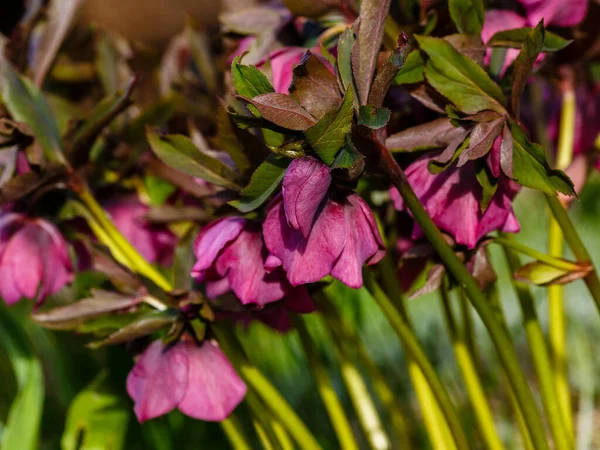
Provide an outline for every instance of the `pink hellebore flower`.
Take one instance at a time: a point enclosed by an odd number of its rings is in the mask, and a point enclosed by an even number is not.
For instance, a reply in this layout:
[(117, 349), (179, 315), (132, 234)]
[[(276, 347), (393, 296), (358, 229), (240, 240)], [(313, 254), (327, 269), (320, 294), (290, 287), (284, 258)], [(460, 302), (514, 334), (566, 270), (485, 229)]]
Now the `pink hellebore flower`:
[(267, 271), (265, 264), (268, 253), (263, 241), (260, 225), (240, 217), (226, 217), (217, 220), (204, 227), (195, 240), (194, 247), (197, 260), (192, 270), (192, 276), (199, 282), (205, 282), (207, 295), (212, 299), (231, 291), (238, 297), (242, 304), (255, 304), (260, 306), (280, 300), (287, 296), (298, 296), (307, 301), (311, 301), (305, 287), (295, 288), (290, 285), (281, 269)]
[[(485, 15), (485, 20), (482, 32), (482, 39), (485, 44), (498, 32), (517, 28), (530, 27), (535, 27), (543, 17), (545, 26), (553, 25), (561, 27), (570, 27), (578, 25), (585, 17), (587, 13), (587, 0), (571, 0), (567, 2), (563, 0), (518, 0), (526, 10), (526, 18), (510, 10), (488, 10)], [(504, 73), (508, 67), (516, 58), (519, 53), (519, 49), (508, 49), (502, 73)], [(486, 54), (486, 64), (489, 64), (491, 56), (491, 49), (487, 49)], [(539, 55), (537, 62), (542, 60), (544, 56)]]
[[(505, 232), (519, 232), (519, 225), (511, 207), (511, 199), (517, 192), (512, 182), (504, 177), (499, 178), (499, 187), (486, 210), (482, 213), (480, 205), (483, 191), (477, 180), (473, 162), (469, 162), (460, 168), (453, 166), (438, 174), (431, 174), (428, 169), (428, 163), (438, 155), (434, 153), (423, 156), (410, 165), (405, 173), (417, 196), (438, 227), (453, 236), (457, 243), (472, 249), (484, 235), (495, 230), (501, 230)], [(392, 188), (391, 194), (395, 207), (400, 211), (404, 209), (403, 201), (396, 188)], [(421, 236), (422, 232), (415, 223), (412, 236), (415, 239)]]
[(30, 219), (23, 215), (15, 213), (1, 213), (0, 218), (0, 295), (8, 305), (12, 305), (23, 297), (36, 300), (38, 305), (49, 295), (56, 293), (73, 278), (73, 271), (66, 241), (54, 225), (42, 219)]
[(177, 237), (164, 226), (151, 224), (144, 217), (149, 211), (149, 207), (139, 202), (136, 198), (130, 197), (105, 204), (105, 207), (119, 230), (146, 259), (151, 262), (156, 262), (163, 265), (170, 265), (174, 249), (177, 243)]
[(185, 339), (168, 348), (159, 340), (152, 343), (141, 356), (127, 377), (127, 391), (135, 403), (134, 410), (139, 423), (163, 415), (177, 408), (185, 415), (205, 421), (221, 421), (227, 418), (244, 397), (246, 393), (246, 387), (231, 365), (228, 359), (218, 347), (209, 341), (205, 341), (199, 346), (190, 339)]
[[(273, 52), (263, 61), (259, 65), (270, 61), (273, 86), (276, 92), (287, 94), (293, 79), (293, 68), (300, 63), (304, 55), (309, 49), (301, 47), (286, 47)], [(310, 50), (333, 72), (331, 65), (326, 59), (320, 56), (320, 49), (314, 48)]]
[(328, 189), (332, 180), (329, 167), (312, 157), (305, 157), (294, 160), (287, 169), (283, 182), (282, 194), (275, 198), (269, 208), (263, 227), (265, 243), (270, 253), (266, 267), (274, 268), (282, 265), (291, 284), (295, 286), (317, 281), (330, 274), (354, 289), (362, 286), (362, 267), (364, 263), (375, 264), (383, 258), (385, 249), (374, 218), (367, 204), (355, 193), (344, 195), (337, 192), (329, 194)]

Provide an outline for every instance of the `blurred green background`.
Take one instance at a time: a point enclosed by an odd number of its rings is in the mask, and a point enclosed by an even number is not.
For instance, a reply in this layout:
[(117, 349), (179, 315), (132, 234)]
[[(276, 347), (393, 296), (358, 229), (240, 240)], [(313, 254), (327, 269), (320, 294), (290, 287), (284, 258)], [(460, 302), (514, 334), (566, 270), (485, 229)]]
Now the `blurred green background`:
[[(121, 347), (91, 350), (84, 347), (87, 339), (68, 332), (53, 332), (40, 328), (28, 319), (31, 303), (24, 301), (2, 315), (0, 357), (0, 432), (6, 449), (9, 442), (19, 442), (18, 429), (5, 427), (8, 420), (36, 420), (31, 415), (42, 396), (41, 385), (22, 385), (23, 375), (36, 374), (36, 357), (41, 361), (45, 389), (40, 436), (40, 449), (150, 449), (163, 450), (229, 448), (219, 424), (196, 421), (175, 412), (140, 426), (133, 415), (131, 402), (125, 391), (125, 379), (133, 363), (127, 348)], [(295, 332), (283, 336), (257, 323), (239, 333), (252, 361), (265, 372), (326, 448), (334, 449), (337, 445)], [(371, 355), (389, 381), (409, 422), (411, 433), (421, 449), (429, 446), (420, 422), (418, 407), (408, 375), (403, 353), (395, 335), (380, 311), (364, 289), (356, 291), (335, 282), (327, 288), (334, 297), (342, 313), (354, 323)], [(587, 433), (586, 442), (595, 437), (593, 448), (600, 448), (600, 433), (594, 433), (594, 398), (600, 383), (596, 383), (599, 366), (596, 362), (600, 356), (600, 319), (583, 283), (576, 281), (566, 286), (565, 295), (568, 318), (568, 356), (570, 381), (574, 404), (579, 413), (576, 419), (579, 434)], [(442, 315), (438, 294), (434, 293), (409, 301), (409, 310), (419, 337), (461, 412), (469, 434), (477, 433), (464, 388), (457, 368)], [(502, 437), (513, 448), (519, 448), (518, 435), (505, 393), (495, 353), (481, 323), (476, 322), (479, 367)], [(596, 263), (600, 265), (600, 201), (600, 175), (591, 176), (586, 188), (571, 207), (571, 214)], [(519, 312), (503, 257), (497, 246), (491, 245), (491, 255), (499, 277), (500, 297), (520, 359), (532, 385), (535, 381)], [(548, 215), (542, 194), (525, 190), (516, 197), (515, 208), (523, 230), (516, 239), (542, 251), (546, 249)], [(312, 335), (324, 353), (333, 379), (359, 437), (360, 430), (332, 355), (329, 337), (321, 327), (319, 318), (313, 315), (308, 319)], [(545, 288), (533, 287), (542, 324), (547, 325)], [(21, 327), (33, 344), (32, 354), (17, 346)], [(243, 403), (237, 410), (244, 426), (252, 429)], [(8, 416), (16, 397), (22, 408)], [(77, 282), (80, 287), (86, 284), (86, 279)], [(15, 372), (9, 358), (17, 363)]]

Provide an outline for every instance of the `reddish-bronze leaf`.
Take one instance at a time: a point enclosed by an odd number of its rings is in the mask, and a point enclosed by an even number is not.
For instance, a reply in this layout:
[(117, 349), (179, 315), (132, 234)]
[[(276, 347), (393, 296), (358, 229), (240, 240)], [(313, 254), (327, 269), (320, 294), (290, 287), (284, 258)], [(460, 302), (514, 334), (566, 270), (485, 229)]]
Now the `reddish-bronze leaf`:
[(290, 130), (304, 131), (316, 124), (317, 120), (307, 111), (289, 96), (281, 93), (268, 93), (252, 98), (254, 99), (242, 98), (246, 101), (252, 104), (260, 113), (265, 119), (277, 125)]

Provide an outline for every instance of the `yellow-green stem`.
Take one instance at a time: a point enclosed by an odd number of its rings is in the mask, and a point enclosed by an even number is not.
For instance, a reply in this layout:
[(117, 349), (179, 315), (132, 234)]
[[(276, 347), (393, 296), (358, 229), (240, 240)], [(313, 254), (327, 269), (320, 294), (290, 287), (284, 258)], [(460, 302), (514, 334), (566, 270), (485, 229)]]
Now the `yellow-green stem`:
[(338, 361), (343, 382), (347, 389), (359, 421), (361, 427), (367, 439), (369, 447), (373, 450), (384, 450), (391, 449), (391, 443), (382, 425), (378, 412), (365, 383), (359, 371), (350, 358), (344, 344), (336, 339), (332, 340), (335, 355)]
[(383, 312), (392, 327), (400, 339), (406, 351), (419, 367), (427, 380), (452, 433), (458, 449), (469, 449), (468, 441), (452, 402), (444, 386), (439, 379), (434, 369), (417, 339), (407, 319), (406, 313), (403, 308), (398, 311), (397, 307), (403, 304), (398, 301), (394, 304), (380, 287), (371, 271), (367, 270), (364, 277), (367, 288)]
[(341, 449), (348, 450), (357, 450), (358, 446), (354, 437), (351, 426), (347, 418), (342, 405), (336, 393), (326, 368), (321, 357), (318, 350), (314, 344), (302, 317), (296, 317), (295, 324), (305, 353), (318, 390), (334, 429)]
[(459, 299), (461, 315), (463, 325), (465, 340), (472, 359), (476, 368), (479, 361), (477, 347), (475, 341), (475, 327), (472, 313), (469, 302), (462, 289), (459, 292)]
[[(573, 442), (566, 429), (557, 394), (554, 374), (542, 329), (538, 319), (533, 296), (528, 286), (511, 278), (512, 284), (518, 298), (523, 317), (523, 323), (539, 384), (543, 405), (554, 441), (556, 450), (567, 450), (573, 448)], [(511, 273), (515, 272), (521, 265), (518, 255), (513, 251), (505, 247), (505, 253)], [(509, 239), (506, 235), (505, 239)]]
[(257, 367), (250, 363), (241, 345), (230, 329), (220, 326), (214, 326), (212, 329), (225, 353), (226, 353), (242, 377), (270, 409), (273, 414), (277, 417), (286, 428), (294, 439), (300, 448), (304, 450), (321, 450), (320, 446), (305, 424), (302, 421), (288, 403)]
[(168, 279), (147, 261), (120, 232), (85, 185), (80, 185), (77, 190), (78, 196), (88, 209), (92, 216), (102, 228), (108, 237), (120, 251), (130, 264), (130, 268), (136, 272), (152, 281), (159, 287), (167, 292), (171, 290), (172, 286)]
[(323, 291), (314, 294), (314, 298), (318, 301), (319, 308), (325, 317), (333, 333), (335, 339), (342, 340), (348, 343), (349, 347), (355, 351), (360, 363), (365, 369), (374, 390), (389, 418), (399, 447), (405, 450), (411, 450), (412, 446), (409, 432), (409, 428), (404, 412), (401, 408), (391, 387), (369, 354), (362, 341), (355, 329), (350, 323), (338, 314), (334, 304)]
[(248, 443), (247, 439), (242, 431), (241, 425), (235, 416), (231, 415), (230, 417), (222, 421), (220, 424), (226, 436), (230, 443), (233, 450), (252, 450), (252, 447)]
[(516, 351), (510, 340), (509, 336), (496, 320), (487, 299), (483, 294), (477, 282), (469, 272), (463, 263), (448, 244), (439, 229), (423, 206), (402, 170), (387, 148), (380, 143), (377, 139), (373, 138), (372, 143), (378, 147), (380, 159), (380, 169), (387, 175), (402, 197), (407, 208), (412, 214), (414, 218), (448, 270), (465, 291), (486, 327), (491, 338), (510, 384), (519, 403), (533, 441), (538, 450), (550, 450), (544, 431), (542, 420), (522, 369), (519, 364)]
[(502, 450), (504, 447), (497, 433), (492, 413), (486, 397), (469, 350), (464, 334), (458, 327), (455, 320), (447, 290), (444, 285), (441, 290), (441, 299), (450, 336), (458, 366), (466, 386), (468, 395), (473, 408), (479, 429), (487, 447), (491, 450)]
[[(568, 368), (566, 358), (566, 322), (564, 304), (564, 296), (563, 285), (550, 285), (548, 289), (549, 331), (551, 356), (555, 387), (566, 430), (572, 441), (574, 437), (570, 392), (568, 382)], [(572, 87), (568, 86), (563, 95), (563, 100), (560, 121), (559, 138), (556, 159), (556, 167), (564, 171), (571, 164), (573, 156), (574, 138), (576, 114), (576, 98)], [(554, 218), (550, 216), (548, 234), (548, 251), (551, 256), (560, 258), (563, 254), (563, 236), (560, 226)]]

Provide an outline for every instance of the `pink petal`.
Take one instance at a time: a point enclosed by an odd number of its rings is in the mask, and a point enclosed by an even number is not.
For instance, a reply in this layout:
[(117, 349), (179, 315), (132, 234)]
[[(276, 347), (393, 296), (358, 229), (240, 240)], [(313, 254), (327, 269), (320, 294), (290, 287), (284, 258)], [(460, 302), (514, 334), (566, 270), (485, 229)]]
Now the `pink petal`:
[(351, 194), (346, 199), (344, 206), (345, 220), (348, 225), (347, 230), (348, 234), (344, 248), (332, 271), (331, 275), (353, 288), (360, 288), (362, 284), (362, 266), (368, 260), (373, 259), (372, 264), (378, 261), (385, 255), (384, 246), (371, 211), (362, 198), (355, 194)]
[(562, 27), (570, 27), (578, 25), (585, 17), (587, 13), (587, 6), (588, 0), (518, 0), (525, 8), (527, 12), (527, 18), (530, 26), (536, 26), (543, 18), (546, 26), (551, 25)]
[(221, 350), (209, 341), (205, 341), (200, 347), (189, 340), (176, 344), (185, 348), (189, 363), (189, 378), (188, 387), (184, 397), (178, 407), (181, 412), (191, 417), (206, 421), (221, 421), (227, 418), (243, 399), (246, 393), (246, 386), (237, 374), (226, 357)]
[(294, 286), (317, 281), (329, 274), (342, 251), (346, 241), (346, 223), (342, 206), (330, 200), (326, 201), (324, 206), (319, 213), (308, 238), (304, 238), (300, 232), (290, 227), (287, 221), (283, 205), (282, 197), (278, 196), (270, 206), (263, 227), (265, 243), (269, 251), (281, 260), (289, 281)]
[(309, 234), (320, 204), (326, 195), (332, 180), (328, 166), (313, 157), (305, 157), (293, 160), (287, 170), (283, 180), (282, 191), (285, 211), (288, 222), (292, 228), (300, 231), (305, 238)]
[(173, 347), (166, 349), (161, 340), (152, 343), (141, 356), (127, 377), (127, 391), (135, 403), (134, 411), (140, 423), (167, 413), (176, 407), (186, 394), (188, 386), (189, 361), (186, 344), (180, 341)]
[(273, 86), (276, 92), (287, 94), (293, 78), (293, 67), (298, 64), (306, 50), (305, 48), (297, 47), (287, 47), (287, 48), (273, 52), (269, 58), (271, 63)]
[(216, 269), (220, 276), (226, 276), (233, 291), (243, 304), (257, 304), (262, 305), (279, 300), (285, 295), (282, 284), (281, 274), (269, 273), (264, 266), (267, 254), (260, 231), (255, 231), (244, 229), (239, 233), (238, 237), (223, 250), (216, 263)]
[(316, 311), (316, 306), (305, 286), (290, 287), (286, 292), (286, 296), (284, 300), (285, 304), (285, 308), (296, 313), (301, 314), (310, 313)]
[(238, 236), (246, 224), (246, 220), (240, 217), (225, 217), (212, 222), (201, 230), (194, 243), (194, 250), (197, 260), (192, 270), (192, 277), (199, 278), (201, 282), (205, 271), (209, 269), (213, 264), (219, 253), (226, 245)]
[(44, 275), (44, 256), (41, 249), (45, 247), (50, 239), (50, 236), (34, 224), (28, 223), (21, 229), (15, 233), (6, 245), (2, 255), (2, 260), (0, 266), (5, 271), (14, 279), (15, 286), (22, 296), (33, 300), (37, 295), (40, 284)]

